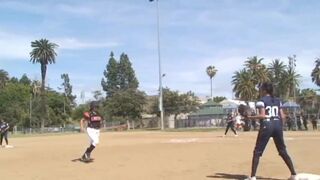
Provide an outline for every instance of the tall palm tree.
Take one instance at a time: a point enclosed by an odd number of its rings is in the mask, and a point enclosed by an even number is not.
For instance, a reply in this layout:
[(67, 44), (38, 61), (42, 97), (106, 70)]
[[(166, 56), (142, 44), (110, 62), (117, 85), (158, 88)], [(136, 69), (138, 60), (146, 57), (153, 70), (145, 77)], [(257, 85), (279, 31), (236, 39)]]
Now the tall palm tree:
[(32, 51), (30, 53), (30, 61), (33, 63), (39, 63), (41, 66), (41, 90), (43, 94), (45, 87), (45, 82), (47, 69), (47, 65), (55, 63), (55, 61), (57, 54), (55, 50), (58, 46), (57, 44), (49, 42), (49, 40), (45, 39), (41, 39), (39, 40), (38, 40), (31, 42)]
[(207, 74), (210, 78), (211, 88), (211, 101), (213, 99), (212, 86), (212, 80), (215, 75), (216, 75), (217, 71), (218, 70), (214, 67), (216, 66), (208, 66), (206, 69)]
[(259, 85), (264, 82), (269, 82), (270, 80), (269, 76), (268, 75), (268, 71), (266, 67), (262, 62), (265, 59), (261, 58), (256, 57), (258, 56), (252, 56), (254, 57), (249, 57), (245, 62), (245, 66), (248, 70), (252, 72), (252, 77), (256, 85)]
[(309, 89), (304, 89), (300, 92), (299, 97), (299, 102), (305, 110), (314, 109), (317, 101), (317, 95), (315, 90), (311, 89), (307, 88)]
[(47, 115), (46, 101), (45, 90), (45, 82), (47, 69), (47, 65), (50, 64), (55, 63), (56, 58), (57, 54), (55, 50), (58, 46), (57, 44), (49, 42), (49, 40), (45, 39), (39, 39), (41, 40), (36, 40), (32, 42), (31, 43), (32, 50), (30, 53), (30, 61), (33, 63), (39, 63), (41, 67), (41, 104), (42, 110), (43, 115), (41, 125), (42, 131), (44, 127), (44, 119)]
[(253, 72), (244, 68), (244, 69), (235, 72), (232, 78), (232, 83), (234, 87), (233, 90), (234, 93), (235, 91), (235, 96), (240, 99), (245, 101), (249, 101), (254, 100), (257, 98), (258, 92), (256, 88), (256, 85), (252, 77), (253, 76)]
[(283, 83), (283, 87), (282, 88), (286, 90), (285, 97), (285, 99), (289, 99), (292, 96), (295, 102), (296, 91), (300, 84), (300, 81), (301, 75), (297, 73), (296, 69), (295, 71), (296, 63), (296, 57), (294, 54), (291, 58), (291, 56), (288, 57), (289, 61), (289, 66), (288, 64), (287, 69), (282, 79)]
[(9, 77), (8, 72), (4, 71), (6, 70), (0, 69), (0, 89), (4, 88), (6, 84), (9, 80)]
[(312, 79), (312, 83), (313, 82), (318, 86), (320, 86), (320, 58), (317, 58), (315, 62), (315, 67), (312, 71), (311, 75)]
[(269, 74), (269, 78), (271, 82), (275, 85), (275, 94), (278, 96), (283, 97), (285, 93), (284, 93), (283, 89), (286, 89), (284, 88), (283, 87), (283, 83), (282, 79), (286, 71), (287, 67), (284, 63), (285, 62), (278, 60), (280, 59), (274, 59), (268, 66)]

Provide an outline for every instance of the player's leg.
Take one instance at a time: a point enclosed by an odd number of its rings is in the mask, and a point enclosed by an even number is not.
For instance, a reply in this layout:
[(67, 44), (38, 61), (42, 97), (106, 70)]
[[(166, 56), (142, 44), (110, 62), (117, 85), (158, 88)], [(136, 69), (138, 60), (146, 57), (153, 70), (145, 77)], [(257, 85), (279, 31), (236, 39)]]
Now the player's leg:
[(234, 123), (231, 124), (231, 129), (236, 136), (237, 136), (237, 131), (235, 129)]
[(225, 135), (226, 135), (230, 127), (230, 123), (228, 123), (226, 128)]
[(4, 138), (3, 133), (0, 133), (0, 146), (2, 146), (3, 138)]
[(255, 177), (259, 162), (259, 160), (262, 155), (271, 136), (272, 132), (272, 130), (270, 122), (263, 122), (260, 128), (257, 138), (256, 143), (253, 154), (251, 172), (251, 177)]
[(95, 148), (99, 142), (99, 139), (100, 131), (96, 129), (90, 128), (87, 129), (87, 130), (89, 138), (90, 138), (90, 145), (86, 150), (83, 156), (84, 157), (88, 160), (90, 159), (91, 153)]
[(4, 134), (4, 138), (6, 142), (6, 145), (8, 145), (8, 132), (7, 130)]
[[(280, 126), (276, 129), (275, 130), (273, 135), (273, 139), (279, 154), (282, 158), (288, 167), (291, 173), (291, 175), (296, 175), (295, 169), (294, 168), (293, 163), (289, 155), (288, 155), (284, 141), (283, 135), (282, 126)], [(281, 121), (277, 122), (280, 123), (281, 123)]]
[(87, 148), (85, 152), (81, 158), (81, 159), (85, 161), (90, 160), (90, 154), (95, 147), (92, 145), (93, 141), (92, 137), (93, 131), (92, 131), (93, 129), (88, 127), (87, 129), (87, 133), (89, 138), (89, 144), (90, 144), (88, 148)]

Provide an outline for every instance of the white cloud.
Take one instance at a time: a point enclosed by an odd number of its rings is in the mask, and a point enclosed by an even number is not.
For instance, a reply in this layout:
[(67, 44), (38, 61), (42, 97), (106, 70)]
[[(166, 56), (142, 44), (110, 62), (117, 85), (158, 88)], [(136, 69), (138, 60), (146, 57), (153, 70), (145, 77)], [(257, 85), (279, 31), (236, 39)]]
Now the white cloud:
[(31, 50), (30, 43), (32, 39), (32, 38), (26, 36), (20, 35), (4, 32), (0, 30), (0, 47), (1, 49), (0, 54), (0, 58), (11, 59), (19, 59), (23, 58), (24, 59), (29, 57), (29, 53)]
[[(39, 38), (31, 35), (12, 33), (0, 30), (0, 45), (1, 49), (0, 54), (0, 58), (7, 59), (24, 59), (29, 58), (29, 54), (31, 50), (31, 42)], [(58, 49), (67, 50), (77, 50), (97, 48), (105, 48), (116, 47), (120, 45), (120, 43), (112, 41), (108, 42), (85, 41), (83, 40), (71, 37), (61, 38), (51, 38), (47, 38), (52, 42), (53, 42), (59, 45)]]
[(52, 41), (58, 44), (60, 49), (71, 49), (69, 50), (82, 49), (99, 48), (106, 48), (115, 47), (121, 45), (117, 42), (88, 42), (84, 41), (74, 38), (53, 38)]

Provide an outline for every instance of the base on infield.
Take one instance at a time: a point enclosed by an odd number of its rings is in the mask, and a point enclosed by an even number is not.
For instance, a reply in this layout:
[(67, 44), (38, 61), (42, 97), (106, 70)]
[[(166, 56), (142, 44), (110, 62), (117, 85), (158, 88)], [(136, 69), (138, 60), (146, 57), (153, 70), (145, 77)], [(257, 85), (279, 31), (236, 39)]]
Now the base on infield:
[(301, 180), (320, 180), (320, 175), (313, 174), (307, 173), (300, 173), (296, 175), (296, 179)]

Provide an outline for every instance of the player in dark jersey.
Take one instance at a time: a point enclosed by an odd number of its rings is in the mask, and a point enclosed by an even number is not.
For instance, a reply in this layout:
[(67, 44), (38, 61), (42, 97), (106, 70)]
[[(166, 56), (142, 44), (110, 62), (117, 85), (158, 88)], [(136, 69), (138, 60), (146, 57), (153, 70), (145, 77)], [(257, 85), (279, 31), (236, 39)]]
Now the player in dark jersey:
[(1, 120), (0, 123), (0, 137), (1, 135), (0, 140), (0, 145), (2, 146), (3, 139), (5, 139), (6, 143), (6, 146), (5, 147), (9, 146), (8, 145), (8, 136), (9, 124), (3, 120)]
[(90, 140), (90, 145), (86, 150), (82, 157), (81, 156), (81, 160), (86, 161), (90, 161), (91, 159), (90, 157), (91, 153), (95, 148), (99, 142), (100, 130), (102, 122), (102, 116), (97, 112), (98, 104), (97, 102), (93, 101), (90, 105), (90, 109), (89, 111), (84, 113), (84, 117), (82, 118), (80, 123), (81, 127), (82, 132), (83, 131), (85, 126), (87, 127), (86, 130)]
[(230, 129), (234, 132), (235, 136), (239, 136), (238, 135), (234, 127), (235, 118), (233, 117), (231, 113), (229, 113), (227, 119), (227, 125), (226, 130), (224, 135), (225, 137), (227, 133), (230, 128), (232, 128)]
[(256, 173), (260, 157), (261, 157), (270, 138), (272, 137), (273, 139), (279, 154), (282, 158), (288, 167), (291, 173), (291, 175), (289, 179), (294, 180), (296, 177), (296, 173), (291, 159), (287, 152), (283, 136), (283, 122), (285, 118), (282, 108), (282, 104), (279, 98), (273, 97), (273, 85), (270, 83), (263, 83), (260, 87), (260, 95), (263, 97), (257, 102), (256, 106), (259, 110), (259, 114), (254, 116), (248, 116), (249, 119), (260, 119), (260, 128), (253, 154), (251, 174), (250, 180), (256, 180)]

